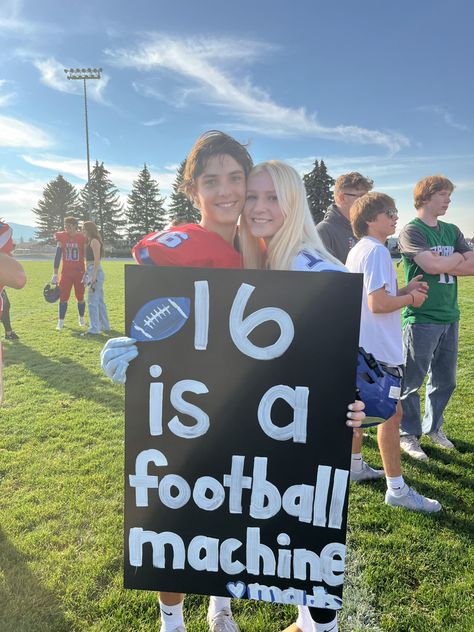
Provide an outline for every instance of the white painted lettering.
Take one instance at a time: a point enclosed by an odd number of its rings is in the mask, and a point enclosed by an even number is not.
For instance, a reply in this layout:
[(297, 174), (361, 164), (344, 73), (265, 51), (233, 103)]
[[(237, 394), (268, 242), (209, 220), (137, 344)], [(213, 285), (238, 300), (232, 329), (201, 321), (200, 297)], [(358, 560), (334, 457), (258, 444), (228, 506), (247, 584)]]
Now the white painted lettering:
[[(263, 396), (258, 407), (257, 415), (260, 426), (267, 436), (276, 440), (281, 441), (291, 440), (296, 443), (306, 443), (309, 389), (306, 387), (299, 386), (294, 389), (288, 386), (282, 385), (277, 385), (269, 389)], [(288, 403), (293, 409), (293, 421), (285, 426), (278, 426), (273, 423), (271, 415), (272, 407), (276, 400), (282, 399)]]
[[(243, 283), (240, 287), (235, 298), (231, 309), (229, 321), (230, 334), (235, 345), (241, 352), (250, 357), (259, 360), (270, 360), (282, 356), (290, 345), (294, 337), (294, 326), (290, 316), (283, 309), (271, 307), (260, 309), (244, 318), (244, 313), (247, 303), (256, 287)], [(268, 321), (275, 321), (280, 329), (280, 335), (276, 342), (266, 347), (258, 347), (247, 338), (255, 328)]]

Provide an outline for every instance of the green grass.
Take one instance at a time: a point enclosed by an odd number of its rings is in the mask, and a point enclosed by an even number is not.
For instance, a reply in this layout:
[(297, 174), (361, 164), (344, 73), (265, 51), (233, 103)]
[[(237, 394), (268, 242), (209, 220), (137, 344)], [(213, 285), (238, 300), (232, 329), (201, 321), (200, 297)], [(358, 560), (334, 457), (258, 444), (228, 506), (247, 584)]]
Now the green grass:
[[(5, 395), (0, 415), (0, 631), (4, 632), (58, 632), (63, 630), (120, 631), (157, 631), (159, 627), (155, 594), (122, 589), (123, 397), (123, 388), (114, 385), (101, 374), (98, 357), (105, 338), (81, 339), (73, 301), (62, 333), (55, 332), (56, 307), (45, 304), (40, 293), (51, 272), (51, 262), (27, 262), (28, 286), (21, 292), (10, 291), (13, 325), (22, 340), (5, 344)], [(458, 386), (446, 413), (448, 433), (459, 449), (451, 454), (426, 444), (430, 460), (424, 464), (403, 458), (405, 478), (420, 491), (441, 501), (445, 511), (436, 515), (418, 515), (383, 505), (384, 481), (351, 488), (349, 531), (349, 560), (341, 629), (345, 632), (369, 631), (428, 632), (468, 632), (474, 629), (473, 587), (473, 433), (472, 429), (474, 368), (474, 279), (461, 279), (460, 300), (463, 311), (460, 344)], [(294, 620), (294, 608), (241, 601), (233, 604), (243, 632), (277, 632)], [(123, 263), (106, 262), (106, 296), (115, 336), (123, 330)], [(205, 632), (206, 598), (188, 597), (185, 604), (189, 632)], [(365, 441), (364, 454), (372, 465), (381, 466), (373, 432)]]

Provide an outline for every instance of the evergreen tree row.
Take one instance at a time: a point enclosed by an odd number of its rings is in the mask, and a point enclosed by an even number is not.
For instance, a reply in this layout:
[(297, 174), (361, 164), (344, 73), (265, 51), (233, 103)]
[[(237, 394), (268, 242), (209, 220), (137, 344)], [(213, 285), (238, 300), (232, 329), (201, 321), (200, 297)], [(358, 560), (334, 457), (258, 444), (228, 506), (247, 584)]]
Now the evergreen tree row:
[(110, 173), (103, 164), (96, 161), (90, 175), (90, 183), (86, 184), (80, 192), (60, 174), (45, 186), (42, 197), (33, 211), (36, 215), (37, 237), (43, 243), (55, 244), (54, 233), (63, 230), (64, 218), (72, 215), (83, 221), (91, 218), (97, 225), (105, 243), (114, 246), (136, 243), (141, 237), (152, 232), (163, 229), (170, 224), (175, 225), (200, 222), (200, 213), (179, 189), (183, 181), (185, 161), (179, 167), (170, 197), (169, 209), (164, 208), (165, 198), (161, 196), (158, 182), (153, 179), (146, 163), (133, 184), (125, 206), (120, 200), (119, 191), (109, 177)]
[[(179, 190), (183, 182), (183, 176), (186, 162), (184, 160), (179, 166), (169, 199), (168, 209), (164, 208), (165, 198), (161, 196), (158, 182), (153, 179), (146, 163), (133, 184), (125, 206), (121, 203), (118, 190), (109, 177), (110, 173), (101, 162), (96, 161), (91, 173), (90, 181), (80, 192), (60, 174), (45, 186), (42, 197), (33, 211), (36, 216), (37, 238), (44, 243), (55, 244), (54, 233), (63, 229), (64, 216), (72, 215), (81, 220), (92, 219), (96, 223), (105, 242), (113, 246), (136, 243), (143, 236), (171, 225), (200, 222), (200, 214), (183, 192)], [(303, 176), (309, 205), (315, 224), (322, 220), (326, 209), (333, 201), (332, 191), (335, 181), (328, 173), (324, 160), (316, 160), (311, 172)]]

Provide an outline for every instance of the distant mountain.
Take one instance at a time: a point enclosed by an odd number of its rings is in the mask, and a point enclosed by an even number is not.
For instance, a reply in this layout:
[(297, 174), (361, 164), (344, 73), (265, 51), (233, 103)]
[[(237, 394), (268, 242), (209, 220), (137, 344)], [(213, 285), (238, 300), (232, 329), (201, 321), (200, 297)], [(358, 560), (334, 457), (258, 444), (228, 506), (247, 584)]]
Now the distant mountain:
[(15, 243), (20, 243), (23, 238), (23, 241), (28, 241), (31, 239), (35, 240), (36, 238), (35, 236), (36, 230), (34, 227), (26, 225), (18, 224), (12, 222), (8, 222), (11, 227), (13, 231), (13, 239)]

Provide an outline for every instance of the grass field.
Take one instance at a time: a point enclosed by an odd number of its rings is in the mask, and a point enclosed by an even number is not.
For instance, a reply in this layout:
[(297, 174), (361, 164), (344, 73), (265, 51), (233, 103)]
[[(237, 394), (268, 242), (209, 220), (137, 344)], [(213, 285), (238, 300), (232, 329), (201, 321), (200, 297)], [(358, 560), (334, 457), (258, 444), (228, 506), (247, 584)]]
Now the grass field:
[[(64, 331), (55, 332), (57, 305), (47, 305), (41, 297), (42, 287), (51, 274), (51, 262), (27, 262), (28, 286), (21, 292), (10, 291), (13, 325), (22, 340), (5, 343), (5, 395), (0, 418), (0, 632), (57, 632), (69, 630), (106, 632), (159, 630), (159, 615), (154, 594), (122, 589), (123, 391), (103, 376), (99, 366), (99, 351), (107, 338), (81, 339), (75, 306), (71, 303)], [(403, 458), (405, 479), (423, 493), (439, 500), (445, 509), (438, 515), (419, 515), (383, 505), (384, 481), (351, 487), (349, 530), (349, 555), (344, 607), (340, 629), (344, 632), (370, 631), (425, 632), (469, 632), (474, 630), (473, 478), (474, 344), (474, 278), (460, 281), (460, 301), (462, 308), (458, 385), (446, 414), (448, 433), (459, 450), (448, 453), (426, 443), (430, 461), (419, 463)], [(235, 601), (234, 609), (243, 632), (277, 632), (294, 620), (294, 608)], [(123, 332), (123, 263), (105, 262), (106, 295), (114, 336)], [(189, 632), (205, 632), (206, 599), (188, 597), (185, 608)], [(381, 466), (373, 432), (365, 442), (364, 455), (373, 466)]]

